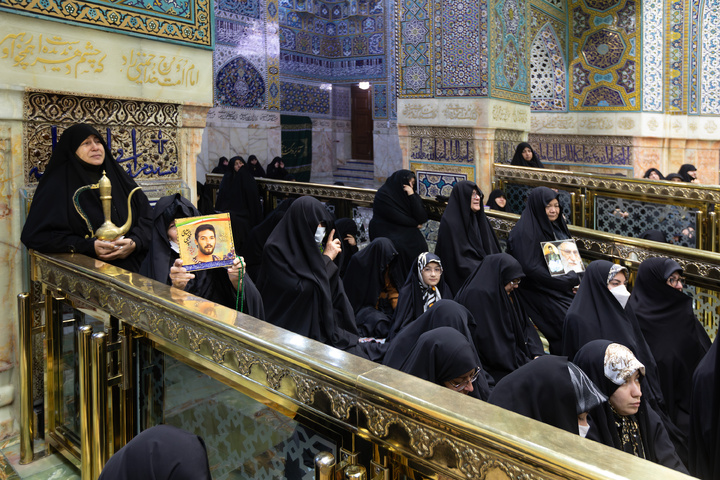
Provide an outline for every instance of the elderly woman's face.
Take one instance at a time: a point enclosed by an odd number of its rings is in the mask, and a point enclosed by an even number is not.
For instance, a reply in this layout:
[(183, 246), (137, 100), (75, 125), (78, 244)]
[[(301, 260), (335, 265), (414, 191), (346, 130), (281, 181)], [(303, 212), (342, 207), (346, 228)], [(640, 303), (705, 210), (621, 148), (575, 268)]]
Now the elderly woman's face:
[(481, 196), (477, 190), (473, 188), (471, 195), (471, 201), (470, 205), (471, 209), (473, 212), (477, 212), (481, 210), (483, 208), (481, 202)]
[(548, 218), (551, 222), (557, 220), (559, 216), (560, 212), (560, 208), (559, 203), (557, 199), (552, 199), (545, 207), (546, 214)]
[(90, 165), (99, 166), (103, 164), (105, 156), (105, 150), (100, 138), (95, 135), (90, 135), (80, 144), (75, 153), (80, 160)]

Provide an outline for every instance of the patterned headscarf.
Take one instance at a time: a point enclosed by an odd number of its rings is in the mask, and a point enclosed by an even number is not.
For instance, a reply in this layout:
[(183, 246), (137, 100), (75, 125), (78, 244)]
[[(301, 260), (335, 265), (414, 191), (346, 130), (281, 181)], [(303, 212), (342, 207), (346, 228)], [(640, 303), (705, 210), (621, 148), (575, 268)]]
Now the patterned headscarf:
[(610, 269), (608, 275), (606, 282), (608, 284), (618, 273), (623, 272), (627, 279), (629, 276), (628, 269), (618, 264), (613, 264)]
[(635, 356), (630, 349), (620, 344), (612, 343), (606, 349), (604, 360), (604, 373), (607, 378), (615, 384), (621, 386), (633, 375), (635, 371), (639, 370), (641, 375), (645, 376), (645, 367)]
[(422, 271), (428, 264), (433, 262), (438, 264), (442, 270), (442, 264), (440, 258), (435, 254), (428, 252), (423, 252), (418, 256), (417, 265), (418, 270), (417, 273), (423, 300), (423, 312), (427, 311), (434, 303), (442, 298), (440, 292), (436, 287), (425, 284), (422, 275)]

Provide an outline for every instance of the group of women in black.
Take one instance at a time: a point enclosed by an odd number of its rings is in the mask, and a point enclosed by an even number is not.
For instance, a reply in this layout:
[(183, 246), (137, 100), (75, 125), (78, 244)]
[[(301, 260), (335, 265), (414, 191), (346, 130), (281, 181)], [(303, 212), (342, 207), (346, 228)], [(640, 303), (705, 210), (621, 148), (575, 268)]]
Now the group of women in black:
[[(682, 290), (682, 267), (670, 258), (653, 258), (641, 263), (632, 295), (626, 290), (627, 269), (606, 261), (590, 262), (582, 279), (575, 273), (550, 276), (539, 242), (571, 239), (557, 202), (557, 192), (541, 186), (531, 191), (521, 217), (510, 234), (504, 253), (485, 214), (482, 191), (471, 181), (456, 183), (440, 223), (436, 252), (431, 253), (419, 228), (427, 219), (412, 171), (396, 171), (377, 192), (370, 230), (371, 243), (361, 251), (352, 251), (354, 226), (335, 219), (320, 201), (308, 196), (284, 202), (266, 218), (251, 195), (245, 164), (225, 174), (217, 206), (241, 217), (248, 260), (238, 259), (231, 268), (189, 273), (179, 263), (174, 220), (198, 214), (193, 205), (178, 195), (162, 198), (153, 211), (141, 191), (132, 198), (132, 223), (124, 237), (109, 241), (94, 240), (90, 235), (105, 219), (96, 190), (90, 190), (77, 200), (89, 218), (87, 223), (76, 212), (72, 195), (78, 187), (96, 182), (104, 170), (113, 183), (112, 221), (121, 225), (128, 216), (127, 198), (135, 183), (113, 159), (100, 133), (86, 124), (69, 127), (60, 138), (36, 192), (21, 238), (25, 246), (45, 252), (78, 252), (146, 275), (233, 308), (238, 288), (245, 290), (243, 311), (274, 324), (339, 349), (378, 362), (666, 466), (708, 478), (717, 475), (719, 382), (716, 378), (716, 349), (693, 314), (692, 301)], [(548, 339), (550, 355), (545, 354), (538, 330)]]
[(249, 155), (247, 161), (241, 156), (235, 156), (229, 159), (223, 156), (219, 158), (218, 163), (210, 173), (218, 173), (223, 175), (236, 169), (238, 162), (245, 166), (249, 167), (248, 172), (254, 177), (267, 177), (265, 178), (284, 180), (291, 179), (289, 172), (285, 169), (285, 165), (281, 157), (276, 157), (267, 165), (267, 171), (264, 169), (255, 155)]

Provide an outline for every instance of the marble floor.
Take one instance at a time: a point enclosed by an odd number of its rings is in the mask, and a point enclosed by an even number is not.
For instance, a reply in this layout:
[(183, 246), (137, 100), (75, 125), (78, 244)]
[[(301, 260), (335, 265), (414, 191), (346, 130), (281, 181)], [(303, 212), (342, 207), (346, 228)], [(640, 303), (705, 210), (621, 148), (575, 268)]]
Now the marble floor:
[(43, 442), (36, 442), (35, 449), (37, 459), (28, 465), (20, 465), (20, 446), (18, 436), (0, 442), (0, 480), (80, 480), (80, 471), (61, 455), (56, 453), (44, 456), (45, 446)]

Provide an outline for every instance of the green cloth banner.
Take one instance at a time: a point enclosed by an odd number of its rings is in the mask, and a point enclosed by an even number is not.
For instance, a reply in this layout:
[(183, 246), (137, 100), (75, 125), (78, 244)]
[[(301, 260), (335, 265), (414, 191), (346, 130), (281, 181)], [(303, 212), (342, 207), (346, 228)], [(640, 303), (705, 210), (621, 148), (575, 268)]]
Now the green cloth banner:
[(312, 159), (312, 121), (310, 117), (302, 116), (281, 115), (281, 133), (282, 155), (283, 161), (288, 172), (298, 181), (309, 182), (310, 180)]

